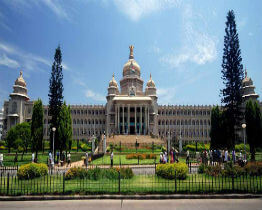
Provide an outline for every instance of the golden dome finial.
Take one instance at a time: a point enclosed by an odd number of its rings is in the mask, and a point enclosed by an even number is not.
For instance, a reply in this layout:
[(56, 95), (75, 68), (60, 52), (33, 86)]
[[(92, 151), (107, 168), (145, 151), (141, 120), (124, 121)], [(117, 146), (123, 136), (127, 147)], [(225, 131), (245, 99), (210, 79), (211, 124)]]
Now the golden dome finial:
[(150, 79), (152, 79), (151, 72), (150, 74)]
[(22, 70), (20, 70), (20, 76), (22, 76)]
[(112, 76), (114, 79), (114, 72)]
[(134, 46), (132, 45), (129, 46), (130, 52), (129, 59), (133, 59), (134, 57), (133, 52)]

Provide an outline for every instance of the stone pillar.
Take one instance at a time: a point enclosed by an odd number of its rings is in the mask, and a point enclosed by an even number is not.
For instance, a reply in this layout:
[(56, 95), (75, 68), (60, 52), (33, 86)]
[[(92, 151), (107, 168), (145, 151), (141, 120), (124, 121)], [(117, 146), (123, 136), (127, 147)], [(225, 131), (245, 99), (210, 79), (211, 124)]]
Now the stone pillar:
[(124, 127), (125, 129), (124, 122), (125, 124), (124, 119), (124, 105), (122, 105), (122, 132), (124, 135), (125, 132), (125, 130)]
[(128, 104), (128, 134), (130, 134), (130, 104)]
[(150, 123), (149, 111), (149, 107), (148, 105), (147, 112), (147, 134), (149, 134), (150, 130), (150, 124), (149, 121)]
[(148, 134), (147, 133), (147, 106), (145, 106), (144, 111), (144, 126), (145, 124), (144, 129), (144, 135)]
[(140, 135), (142, 132), (142, 107), (140, 104), (140, 120), (139, 133)]
[(118, 104), (117, 108), (118, 106), (117, 110), (118, 110), (117, 118), (118, 117), (117, 123), (118, 131), (117, 131), (119, 135), (120, 133), (120, 107)]
[(135, 114), (134, 112), (135, 116), (135, 134), (137, 134), (137, 119), (136, 110), (137, 108), (135, 104)]
[(114, 132), (116, 135), (117, 131), (117, 126), (118, 128), (117, 124), (118, 125), (117, 121), (117, 117), (118, 109), (117, 105), (115, 105), (115, 130)]

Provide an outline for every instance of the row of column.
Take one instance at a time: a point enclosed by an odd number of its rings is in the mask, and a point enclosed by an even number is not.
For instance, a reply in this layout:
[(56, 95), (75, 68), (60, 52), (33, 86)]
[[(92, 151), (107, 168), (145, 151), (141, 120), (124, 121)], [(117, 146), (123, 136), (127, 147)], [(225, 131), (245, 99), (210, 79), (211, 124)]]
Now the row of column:
[[(142, 105), (133, 105), (132, 108), (134, 108), (134, 115), (135, 123), (134, 121), (135, 134), (140, 133), (138, 134), (142, 134), (142, 118), (144, 114), (144, 135), (148, 133), (149, 127), (149, 110), (148, 106)], [(122, 129), (122, 133), (125, 133), (125, 109), (127, 106), (127, 133), (130, 134), (130, 110), (131, 106), (129, 103), (126, 107), (126, 105), (116, 105), (115, 110), (115, 131), (116, 129), (117, 133), (120, 133), (121, 129), (120, 123), (120, 115), (122, 114)], [(140, 108), (139, 117), (139, 127), (137, 131), (137, 110), (138, 106)], [(120, 114), (120, 109), (122, 106), (122, 113), (121, 113)]]

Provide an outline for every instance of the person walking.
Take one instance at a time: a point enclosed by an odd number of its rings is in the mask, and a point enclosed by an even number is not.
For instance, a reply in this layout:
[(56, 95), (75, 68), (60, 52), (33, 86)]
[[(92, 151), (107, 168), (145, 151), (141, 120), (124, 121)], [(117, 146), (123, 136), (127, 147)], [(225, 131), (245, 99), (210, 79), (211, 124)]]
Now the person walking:
[(18, 161), (18, 156), (17, 152), (16, 152), (14, 160), (14, 165), (16, 165)]
[(4, 154), (0, 153), (0, 166), (3, 167), (3, 155)]
[(225, 153), (225, 163), (229, 162), (228, 161), (228, 150), (226, 150)]
[(189, 165), (190, 154), (188, 149), (187, 151), (186, 154), (186, 164)]
[(32, 153), (32, 164), (35, 160), (35, 155), (36, 154)]
[(111, 169), (113, 166), (113, 157), (114, 155), (112, 150), (110, 157), (111, 161)]
[(164, 163), (163, 162), (163, 154), (164, 153), (160, 152), (160, 164)]
[(69, 154), (67, 156), (67, 166), (71, 166), (71, 155), (69, 151)]

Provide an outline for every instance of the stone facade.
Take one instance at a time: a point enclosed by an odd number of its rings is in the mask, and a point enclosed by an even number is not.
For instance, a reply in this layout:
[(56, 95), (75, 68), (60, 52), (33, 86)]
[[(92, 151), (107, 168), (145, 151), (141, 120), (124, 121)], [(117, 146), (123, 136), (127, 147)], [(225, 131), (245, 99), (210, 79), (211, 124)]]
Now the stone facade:
[[(108, 135), (116, 134), (135, 135), (153, 135), (163, 137), (171, 136), (184, 141), (196, 141), (207, 142), (211, 140), (209, 136), (211, 121), (211, 111), (214, 106), (200, 105), (184, 106), (176, 105), (170, 106), (162, 105), (158, 105), (157, 89), (156, 85), (151, 76), (144, 89), (144, 82), (141, 76), (141, 70), (139, 65), (134, 58), (133, 46), (130, 46), (129, 60), (124, 64), (123, 71), (123, 76), (119, 83), (120, 89), (113, 74), (108, 86), (107, 101), (106, 105), (71, 105), (71, 113), (73, 129), (73, 139), (88, 139), (94, 135), (99, 136), (105, 132)], [(14, 90), (10, 95), (10, 99), (4, 103), (3, 124), (3, 138), (11, 127), (18, 123), (31, 120), (33, 101), (29, 101), (26, 85), (21, 72), (19, 78), (15, 81)], [(251, 98), (257, 100), (258, 96), (255, 92), (253, 83), (246, 73), (242, 88), (243, 94), (243, 102)], [(50, 117), (48, 113), (48, 106), (44, 106), (44, 139), (49, 139), (49, 127)]]

